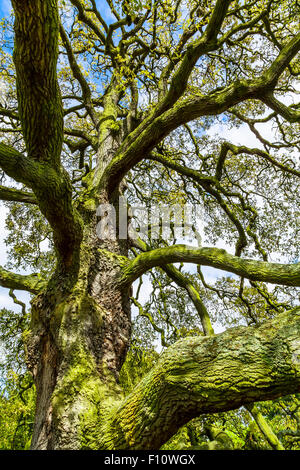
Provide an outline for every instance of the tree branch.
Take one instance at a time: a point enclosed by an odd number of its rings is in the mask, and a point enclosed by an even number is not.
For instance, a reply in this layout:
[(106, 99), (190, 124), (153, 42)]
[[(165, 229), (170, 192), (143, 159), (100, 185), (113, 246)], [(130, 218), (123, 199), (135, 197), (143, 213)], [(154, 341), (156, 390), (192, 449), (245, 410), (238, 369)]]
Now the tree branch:
[[(193, 304), (199, 316), (202, 326), (204, 334), (209, 336), (214, 334), (214, 332), (209, 316), (208, 312), (203, 302), (199, 293), (191, 281), (182, 274), (176, 267), (171, 264), (167, 265), (163, 265), (162, 269), (177, 285), (184, 289), (185, 289)], [(140, 239), (137, 240), (132, 240), (132, 244), (136, 246), (144, 252), (152, 251), (148, 245)]]
[(122, 284), (130, 284), (148, 270), (156, 266), (163, 266), (170, 263), (182, 262), (193, 263), (200, 265), (212, 267), (233, 273), (251, 280), (260, 281), (289, 286), (300, 286), (300, 263), (290, 264), (269, 263), (269, 262), (245, 259), (229, 254), (225, 250), (211, 247), (196, 248), (183, 245), (175, 245), (165, 248), (159, 248), (139, 255), (133, 260), (125, 264), (123, 268), (123, 273)]
[(0, 105), (0, 115), (3, 116), (11, 118), (9, 119), (19, 120), (19, 116), (18, 115), (15, 111), (11, 110), (5, 108)]
[(282, 444), (265, 419), (258, 409), (255, 404), (249, 404), (245, 407), (251, 415), (255, 421), (261, 432), (267, 441), (274, 450), (285, 450)]
[(71, 266), (74, 261), (74, 248), (79, 246), (82, 234), (81, 220), (72, 203), (72, 189), (70, 180), (67, 173), (61, 166), (60, 159), (63, 141), (63, 107), (57, 77), (58, 40), (59, 30), (59, 18), (57, 4), (57, 0), (41, 0), (25, 2), (20, 0), (12, 0), (15, 16), (15, 34), (14, 59), (16, 70), (19, 112), (27, 153), (26, 157), (8, 146), (0, 142), (0, 166), (6, 173), (17, 181), (24, 183), (34, 191), (41, 211), (49, 222), (53, 230), (55, 248), (61, 267)]
[[(103, 45), (105, 45), (106, 39), (104, 35), (101, 31), (97, 24), (92, 20), (92, 18), (87, 15), (83, 5), (80, 0), (71, 0), (71, 3), (77, 8), (78, 12), (78, 19), (89, 27), (96, 35), (100, 40)], [(102, 26), (103, 25), (103, 21), (101, 21)], [(97, 14), (98, 20), (99, 18)]]
[[(245, 100), (252, 99), (269, 100), (270, 91), (275, 85), (282, 72), (299, 50), (300, 46), (300, 32), (282, 49), (272, 64), (260, 77), (249, 80), (238, 80), (226, 87), (206, 95), (199, 94), (180, 100), (169, 109), (146, 125), (144, 122), (125, 139), (117, 154), (106, 168), (101, 179), (100, 185), (107, 188), (108, 192), (114, 191), (127, 172), (153, 150), (156, 145), (173, 130), (186, 123), (201, 116), (218, 115)], [(296, 112), (293, 116), (292, 122), (300, 120), (300, 113)], [(286, 108), (283, 114), (287, 117)]]
[(38, 203), (34, 194), (32, 193), (16, 189), (4, 187), (5, 186), (0, 186), (0, 199), (2, 200), (9, 201), (13, 201), (25, 203), (36, 204)]
[(226, 15), (229, 7), (232, 0), (217, 0), (216, 4), (203, 36), (193, 44), (188, 46), (180, 65), (178, 69), (173, 76), (169, 90), (166, 96), (159, 105), (155, 115), (160, 114), (171, 107), (182, 95), (186, 88), (189, 77), (197, 61), (203, 54), (211, 51), (217, 48), (218, 46), (216, 39)]
[(69, 62), (74, 78), (79, 82), (82, 91), (82, 95), (87, 111), (91, 118), (96, 128), (98, 127), (99, 121), (94, 109), (92, 101), (92, 97), (90, 87), (83, 75), (74, 55), (71, 44), (68, 37), (66, 31), (60, 23), (60, 34), (64, 45), (67, 52)]
[(38, 163), (28, 158), (13, 148), (1, 142), (0, 143), (0, 167), (5, 173), (16, 181), (23, 183), (28, 186), (31, 187), (36, 179), (38, 174), (40, 171), (40, 167)]
[(228, 142), (224, 142), (222, 145), (221, 150), (217, 164), (216, 173), (216, 178), (219, 180), (222, 174), (222, 169), (227, 156), (229, 150), (236, 155), (244, 153), (244, 154), (253, 155), (261, 158), (269, 162), (284, 172), (286, 172), (294, 175), (300, 177), (300, 171), (297, 170), (291, 167), (289, 167), (279, 162), (267, 152), (257, 148), (249, 148), (245, 146), (237, 146)]
[(232, 328), (223, 333), (210, 337), (191, 337), (180, 340), (163, 353), (155, 367), (151, 371), (101, 426), (101, 436), (98, 432), (100, 448), (111, 449), (158, 449), (183, 425), (196, 416), (207, 413), (216, 413), (238, 408), (243, 405), (257, 401), (274, 399), (280, 396), (299, 392), (300, 383), (300, 307), (282, 314), (258, 327), (242, 327)]

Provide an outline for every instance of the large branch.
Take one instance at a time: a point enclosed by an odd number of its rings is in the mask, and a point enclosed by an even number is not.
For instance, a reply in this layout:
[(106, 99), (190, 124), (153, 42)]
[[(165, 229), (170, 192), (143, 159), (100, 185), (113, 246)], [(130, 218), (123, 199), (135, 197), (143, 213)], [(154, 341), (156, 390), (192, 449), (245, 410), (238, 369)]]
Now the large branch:
[(292, 264), (269, 263), (269, 262), (245, 259), (229, 254), (225, 250), (211, 247), (196, 248), (183, 245), (175, 245), (168, 247), (155, 249), (151, 251), (140, 254), (133, 260), (125, 264), (123, 268), (122, 284), (130, 284), (151, 268), (158, 266), (164, 267), (167, 264), (179, 262), (184, 262), (213, 267), (219, 269), (230, 272), (254, 281), (260, 281), (289, 286), (300, 286), (300, 263)]
[(19, 114), (22, 126), (23, 134), (28, 154), (33, 159), (46, 162), (55, 167), (59, 167), (63, 138), (63, 110), (56, 70), (57, 66), (58, 48), (59, 19), (57, 5), (57, 0), (12, 0), (15, 16), (14, 28), (15, 32), (14, 51), (13, 57), (16, 69), (16, 78)]
[(14, 60), (16, 69), (18, 104), (18, 110), (22, 126), (22, 130), (28, 156), (23, 155), (4, 144), (0, 144), (0, 166), (8, 175), (16, 180), (25, 184), (33, 190), (42, 213), (48, 220), (53, 230), (54, 242), (59, 261), (64, 267), (73, 264), (75, 248), (80, 244), (82, 230), (81, 221), (72, 204), (72, 187), (66, 171), (61, 167), (60, 158), (63, 140), (63, 109), (57, 77), (57, 68), (59, 25), (59, 17), (57, 5), (57, 0), (12, 0), (15, 16), (15, 28)]
[(181, 62), (172, 79), (167, 95), (158, 106), (156, 114), (160, 114), (167, 109), (169, 109), (183, 94), (187, 85), (189, 77), (196, 63), (203, 54), (212, 51), (218, 47), (217, 37), (227, 13), (229, 7), (232, 0), (217, 0), (217, 1), (208, 24), (202, 37), (188, 46)]
[(100, 448), (111, 449), (158, 449), (183, 425), (196, 416), (207, 413), (216, 413), (236, 409), (243, 405), (257, 401), (270, 400), (289, 394), (298, 393), (300, 389), (300, 307), (282, 314), (258, 327), (242, 327), (232, 328), (223, 333), (210, 337), (190, 337), (178, 341), (164, 352), (155, 366), (118, 408), (114, 410), (109, 419), (101, 426)]
[(37, 204), (36, 196), (32, 193), (12, 188), (8, 188), (3, 186), (0, 186), (0, 198), (1, 200), (10, 201), (20, 202), (24, 203)]
[(46, 285), (46, 281), (42, 280), (37, 274), (25, 275), (16, 274), (9, 271), (0, 266), (0, 286), (11, 289), (24, 290), (36, 294), (40, 292)]

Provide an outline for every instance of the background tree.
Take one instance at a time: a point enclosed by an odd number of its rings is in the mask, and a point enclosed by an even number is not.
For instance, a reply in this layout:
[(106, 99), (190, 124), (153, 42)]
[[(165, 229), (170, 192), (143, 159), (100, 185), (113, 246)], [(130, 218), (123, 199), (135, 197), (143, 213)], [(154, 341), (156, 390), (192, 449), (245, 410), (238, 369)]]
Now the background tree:
[[(297, 31), (299, 12), (298, 2), (221, 0), (197, 2), (100, 1), (87, 0), (55, 1), (13, 0), (14, 32), (8, 20), (3, 22), (1, 73), (5, 86), (0, 109), (1, 122), (0, 164), (5, 185), (0, 187), (0, 198), (8, 202), (11, 211), (7, 221), (11, 265), (0, 269), (0, 285), (33, 293), (29, 330), (25, 336), (26, 363), (35, 383), (37, 397), (32, 442), (32, 449), (136, 449), (159, 448), (194, 417), (228, 411), (247, 404), (259, 427), (261, 419), (251, 404), (299, 392), (300, 379), (299, 309), (295, 290), (300, 284), (297, 237), (299, 233), (299, 184), (297, 124), (300, 120), (299, 107), (290, 100), (296, 95), (300, 35)], [(125, 194), (130, 207), (141, 201), (150, 208), (152, 202), (202, 205), (204, 232), (198, 248), (177, 243), (173, 231), (169, 239), (101, 239), (97, 235), (97, 207), (102, 203), (117, 207), (121, 194)], [(119, 374), (131, 344), (139, 340), (150, 342), (149, 326), (159, 335), (166, 349), (147, 374), (128, 394)], [(216, 121), (228, 126), (247, 124), (260, 143), (260, 149), (234, 144), (221, 137), (212, 139), (208, 131)], [(149, 271), (153, 290), (150, 303), (142, 305), (130, 286)], [(220, 423), (209, 422), (203, 428), (210, 442), (218, 441)], [(224, 276), (211, 285), (202, 265), (224, 270)], [(241, 325), (215, 336), (211, 318), (227, 325)], [(274, 139), (267, 140), (258, 129), (263, 122), (272, 124)], [(265, 431), (268, 445), (280, 446), (277, 436)], [(17, 274), (8, 269), (23, 267), (40, 274)], [(132, 326), (130, 302), (134, 303), (140, 314)], [(198, 268), (188, 272), (185, 263), (191, 263)], [(220, 239), (230, 248), (220, 248)], [(12, 179), (20, 186), (10, 187)], [(192, 228), (197, 231), (196, 219)]]

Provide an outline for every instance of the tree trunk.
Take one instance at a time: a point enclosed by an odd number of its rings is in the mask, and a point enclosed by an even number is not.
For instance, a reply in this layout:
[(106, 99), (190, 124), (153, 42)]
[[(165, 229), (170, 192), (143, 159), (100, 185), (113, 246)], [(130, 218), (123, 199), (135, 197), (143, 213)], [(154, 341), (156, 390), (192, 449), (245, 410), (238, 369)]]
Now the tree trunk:
[(36, 298), (33, 303), (31, 332), (27, 341), (28, 364), (34, 376), (37, 389), (37, 401), (35, 422), (31, 449), (77, 449), (86, 447), (85, 434), (89, 434), (89, 442), (105, 418), (100, 411), (110, 409), (110, 405), (121, 399), (121, 391), (118, 385), (118, 376), (129, 346), (131, 325), (128, 288), (118, 287), (118, 282), (123, 256), (127, 248), (114, 240), (105, 245), (96, 236), (95, 215), (93, 223), (86, 226), (86, 233), (82, 243), (77, 265), (68, 273), (56, 273), (48, 285), (47, 291)]

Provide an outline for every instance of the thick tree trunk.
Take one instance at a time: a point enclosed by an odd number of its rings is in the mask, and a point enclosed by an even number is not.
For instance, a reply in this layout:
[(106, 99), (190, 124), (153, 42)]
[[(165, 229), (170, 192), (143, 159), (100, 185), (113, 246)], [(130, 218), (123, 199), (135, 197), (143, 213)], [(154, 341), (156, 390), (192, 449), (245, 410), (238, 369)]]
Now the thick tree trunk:
[(118, 386), (118, 375), (126, 355), (130, 339), (130, 313), (128, 289), (118, 287), (118, 279), (123, 258), (121, 254), (126, 248), (119, 245), (117, 241), (104, 246), (97, 237), (95, 223), (87, 227), (79, 258), (79, 265), (67, 274), (57, 273), (50, 282), (47, 291), (35, 299), (32, 311), (32, 329), (27, 342), (28, 364), (33, 373), (37, 389), (37, 401), (35, 422), (31, 449), (77, 449), (86, 447), (85, 435), (89, 435), (90, 441), (104, 418), (100, 415), (102, 409), (109, 409), (110, 402), (117, 402), (121, 397), (121, 392)]
[(282, 314), (258, 327), (240, 327), (229, 329), (223, 333), (210, 337), (190, 337), (178, 341), (164, 352), (156, 365), (119, 407), (116, 413), (105, 424), (99, 437), (99, 447), (110, 449), (158, 449), (183, 425), (193, 418), (205, 413), (216, 413), (235, 409), (246, 404), (264, 400), (271, 400), (278, 397), (300, 392), (300, 308)]

